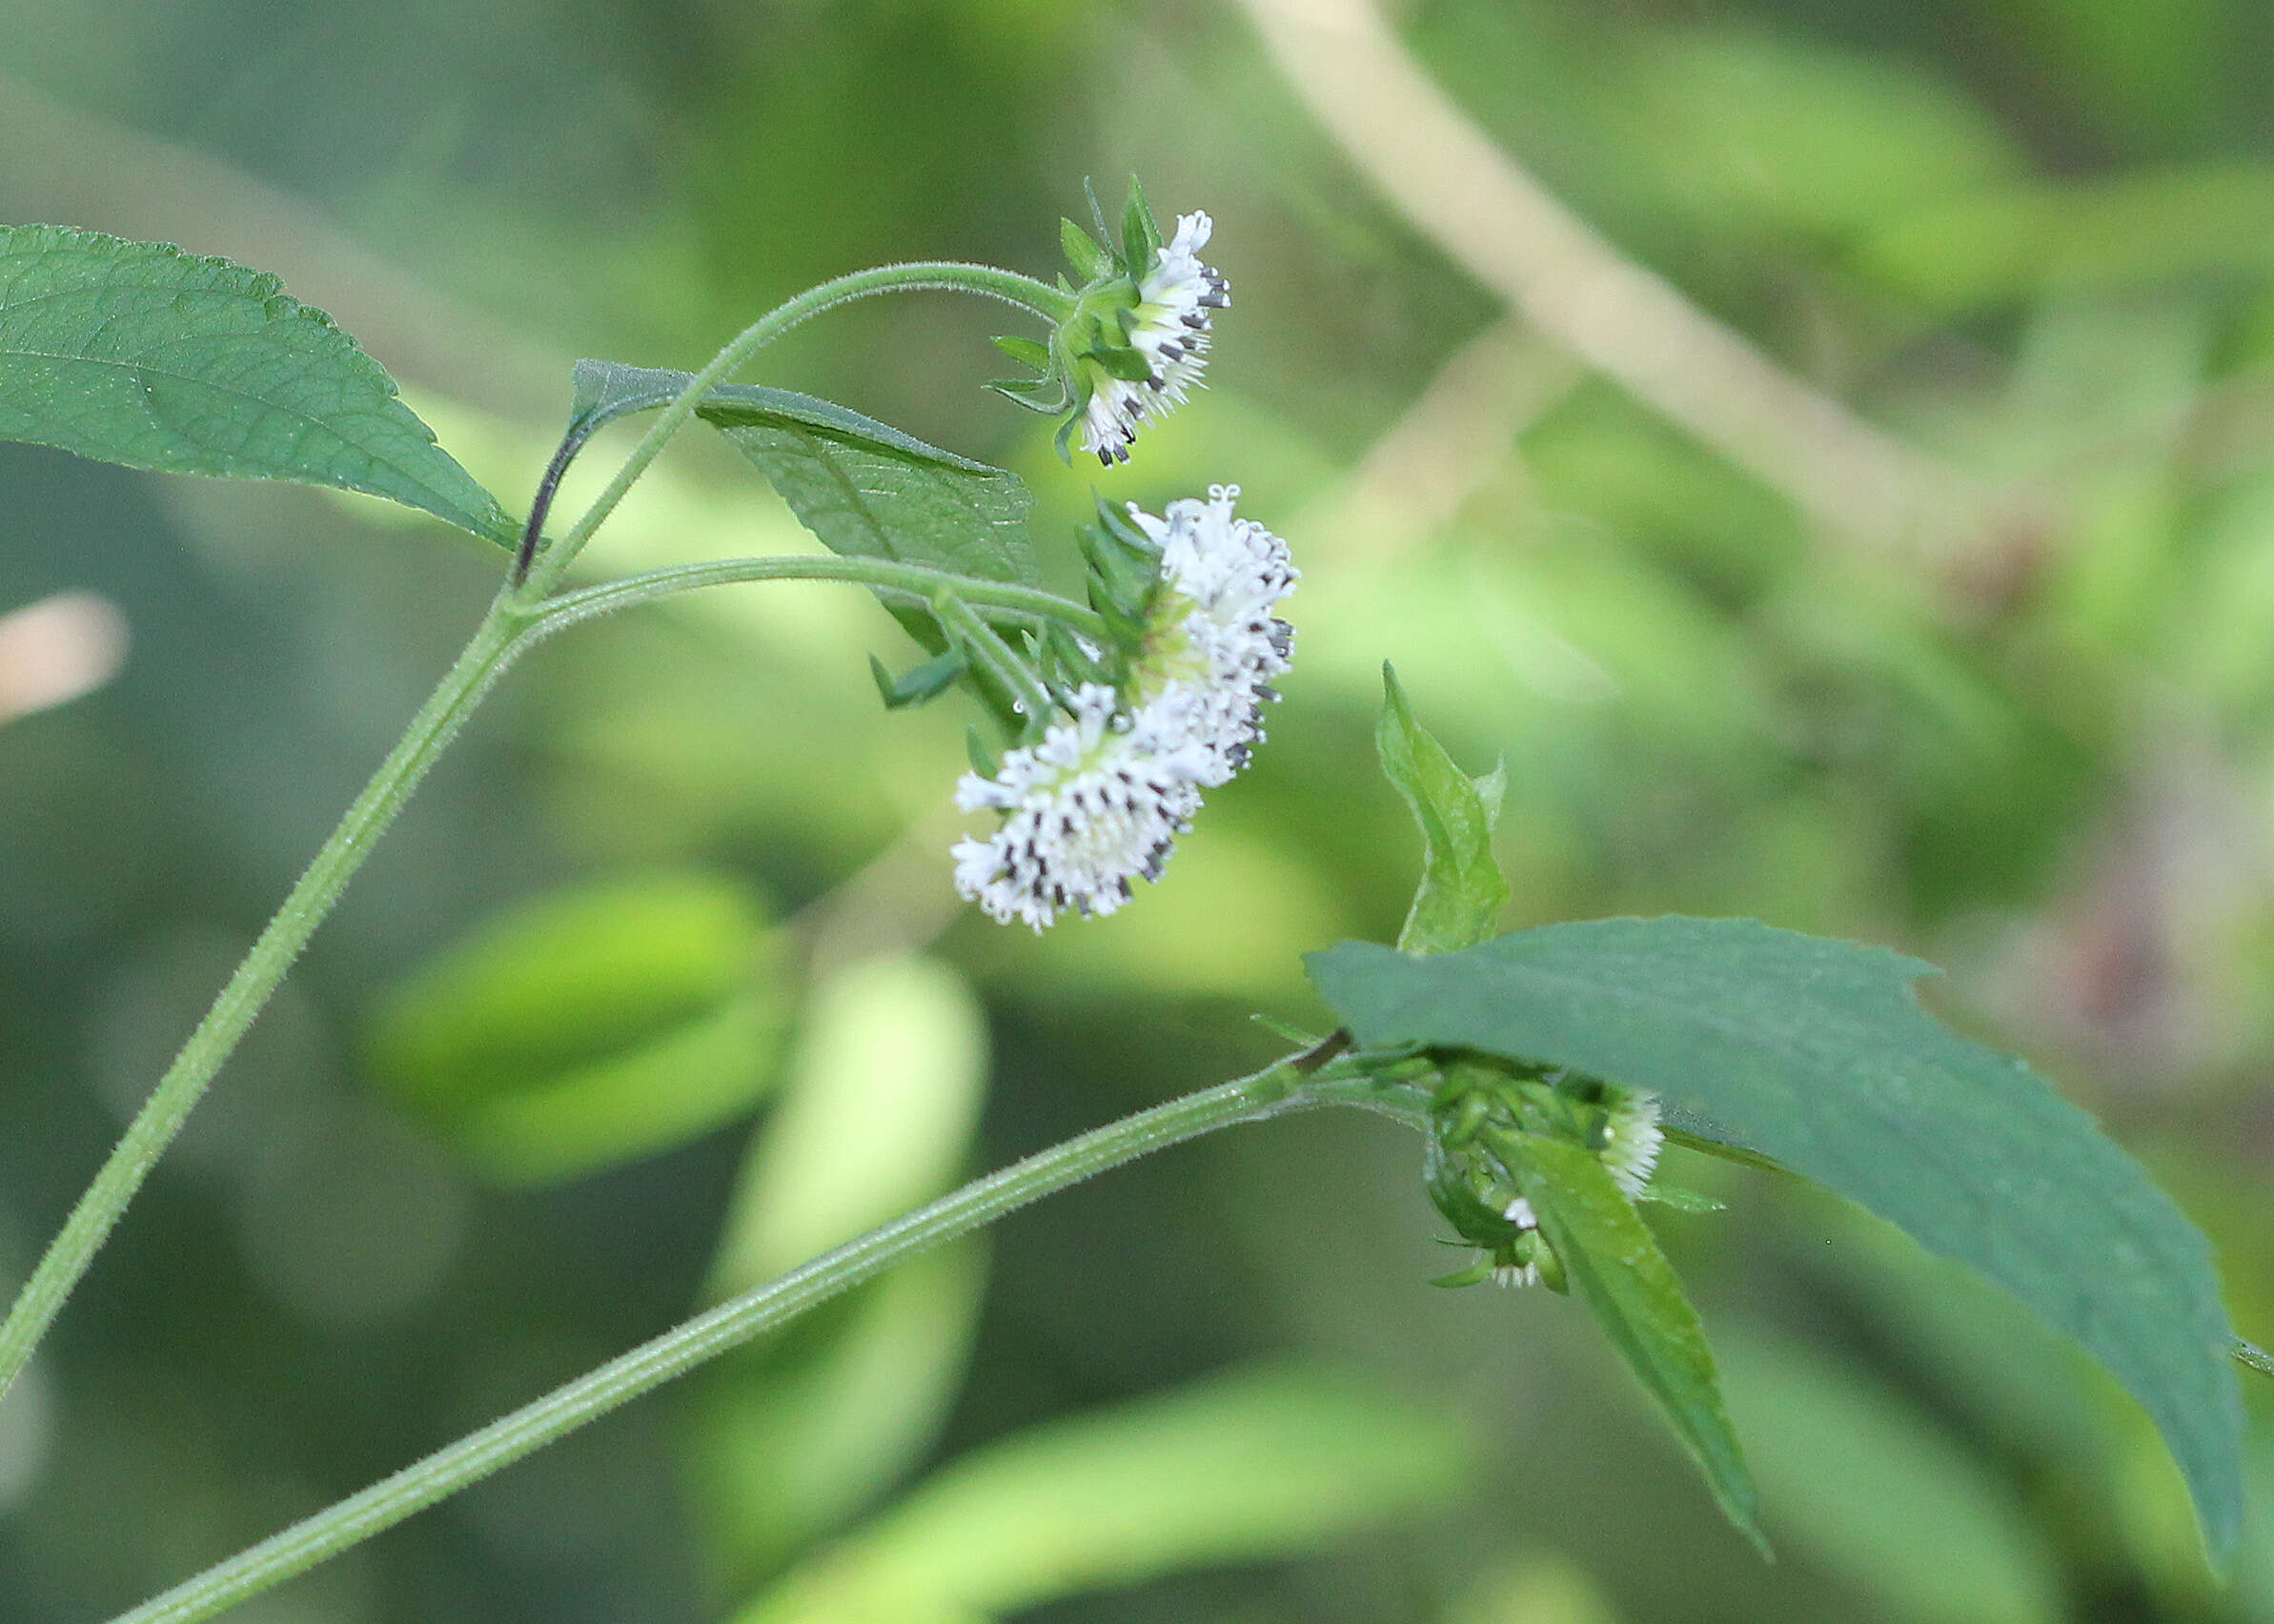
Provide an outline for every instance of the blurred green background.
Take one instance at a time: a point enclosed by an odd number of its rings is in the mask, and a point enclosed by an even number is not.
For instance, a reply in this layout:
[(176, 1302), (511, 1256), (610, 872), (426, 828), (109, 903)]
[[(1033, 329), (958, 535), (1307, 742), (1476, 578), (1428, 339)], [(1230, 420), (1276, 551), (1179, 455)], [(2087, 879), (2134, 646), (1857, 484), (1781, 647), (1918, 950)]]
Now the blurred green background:
[[(1948, 965), (1939, 1010), (2039, 1064), (2151, 1164), (2219, 1243), (2241, 1329), (2274, 1336), (2274, 10), (2255, 0), (1423, 0), (1378, 23), (1348, 0), (1050, 7), (1033, 2), (0, 0), (0, 213), (171, 239), (277, 272), (393, 367), (449, 446), (511, 504), (527, 499), (581, 355), (691, 367), (763, 307), (827, 274), (895, 257), (973, 257), (1049, 274), (1060, 214), (1140, 172), (1164, 213), (1207, 207), (1233, 292), (1206, 392), (1112, 474), (1056, 464), (1046, 425), (983, 399), (995, 311), (926, 296), (839, 312), (769, 353), (753, 376), (817, 391), (1029, 478), (1052, 542), (1099, 491), (1153, 503), (1229, 480), (1305, 564), (1298, 657), (1265, 750), (1130, 910), (1032, 939), (957, 907), (945, 861), (964, 715), (882, 716), (863, 661), (907, 652), (886, 617), (843, 588), (737, 588), (578, 632), (527, 661), (434, 778), (227, 1072), (0, 1416), (0, 1619), (100, 1618), (673, 1322), (960, 1178), (1272, 1053), (1250, 1011), (1315, 1021), (1296, 954), (1397, 926), (1415, 844), (1370, 757), (1379, 660), (1468, 764), (1508, 761), (1512, 925), (1625, 911), (1728, 912), (1898, 944)], [(2225, 1589), (2204, 1576), (2177, 1481), (2138, 1412), (1974, 1286), (1792, 1184), (1689, 1167), (1732, 1210), (1662, 1221), (1714, 1330), (1783, 1559), (1767, 1569), (1728, 1530), (1578, 1309), (1541, 1293), (1446, 1292), (1410, 1137), (1339, 1116), (1226, 1135), (1118, 1173), (901, 1272), (244, 1610), (249, 1624), (1133, 1621), (2274, 1621), (2274, 1426), (2255, 1437), (2257, 1520)], [(251, 936), (480, 612), (501, 560), (426, 520), (310, 492), (154, 479), (0, 445), (0, 1279), (16, 1279)], [(595, 565), (805, 545), (782, 507), (720, 448), (689, 441), (623, 511)]]

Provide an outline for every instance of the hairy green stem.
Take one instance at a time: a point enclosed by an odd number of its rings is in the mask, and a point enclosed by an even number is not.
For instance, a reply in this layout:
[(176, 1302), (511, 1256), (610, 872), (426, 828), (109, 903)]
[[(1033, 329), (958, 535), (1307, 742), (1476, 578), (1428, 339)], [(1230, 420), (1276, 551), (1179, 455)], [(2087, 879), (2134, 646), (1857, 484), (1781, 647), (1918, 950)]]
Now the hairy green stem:
[(926, 566), (867, 558), (816, 554), (716, 560), (660, 569), (557, 596), (538, 611), (537, 629), (547, 635), (590, 619), (663, 597), (709, 586), (757, 580), (805, 579), (850, 582), (904, 597), (913, 606), (928, 608), (935, 595), (946, 590), (966, 604), (1029, 619), (1054, 619), (1095, 639), (1107, 636), (1102, 617), (1082, 605), (1039, 589), (966, 578)]
[(379, 837), (522, 643), (527, 619), (501, 596), (396, 744), (344, 815), (172, 1063), (29, 1277), (0, 1329), (0, 1394), (21, 1370), (133, 1196)]
[(996, 267), (950, 262), (913, 262), (863, 270), (817, 285), (764, 315), (726, 345), (660, 413), (608, 484), (573, 527), (543, 550), (520, 589), (525, 601), (542, 598), (558, 585), (580, 550), (708, 394), (761, 348), (798, 325), (831, 309), (863, 298), (902, 292), (948, 291), (970, 293), (1018, 305), (1056, 324), (1072, 310), (1071, 297), (1046, 283)]
[(337, 1554), (680, 1374), (777, 1327), (915, 1253), (973, 1230), (1038, 1199), (1153, 1151), (1221, 1128), (1326, 1103), (1304, 1080), (1319, 1057), (1304, 1056), (1134, 1115), (1029, 1157), (849, 1242), (775, 1281), (711, 1309), (602, 1367), (262, 1542), (113, 1620), (113, 1624), (196, 1624)]
[(1054, 714), (1055, 706), (1039, 679), (970, 605), (961, 600), (953, 592), (944, 589), (933, 597), (929, 607), (941, 625), (961, 641), (982, 670), (1013, 700), (1025, 716), (1027, 734), (1033, 737)]

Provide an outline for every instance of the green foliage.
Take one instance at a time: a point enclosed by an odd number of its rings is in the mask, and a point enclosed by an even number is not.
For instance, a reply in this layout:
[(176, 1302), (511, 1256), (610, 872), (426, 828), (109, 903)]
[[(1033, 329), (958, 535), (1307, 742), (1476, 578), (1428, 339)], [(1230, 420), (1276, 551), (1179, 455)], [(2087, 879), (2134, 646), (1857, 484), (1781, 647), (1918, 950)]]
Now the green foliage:
[(738, 1624), (867, 1624), (874, 1620), (979, 1623), (1088, 1589), (1137, 1582), (1197, 1565), (1259, 1559), (1324, 1549), (1342, 1532), (1446, 1501), (1459, 1490), (1472, 1463), (1469, 1441), (1448, 1418), (1371, 1388), (1307, 1370), (1247, 1371), (1118, 1409), (1055, 1423), (998, 1442), (944, 1469), (881, 1520), (813, 1562), (739, 1617)]
[[(963, 1374), (986, 1279), (985, 1246), (973, 1238), (914, 1259), (825, 1310), (792, 1335), (734, 1354), (698, 1377), (685, 1453), (697, 1514), (709, 1533), (715, 1562), (740, 1589), (833, 1528), (910, 1466), (935, 1437)], [(721, 1297), (757, 1286), (944, 1191), (964, 1164), (985, 1087), (988, 1056), (984, 1014), (960, 976), (932, 960), (879, 960), (837, 971), (812, 995), (782, 1099), (747, 1157), (712, 1272), (711, 1294)]]
[(748, 1109), (770, 1085), (783, 1013), (775, 938), (748, 891), (731, 882), (694, 873), (597, 883), (516, 907), (440, 954), (390, 993), (370, 1024), (369, 1066), (383, 1086), (486, 1177), (509, 1184), (549, 1184), (641, 1157), (698, 1137)]
[[(900, 560), (985, 579), (1036, 586), (1043, 584), (1025, 522), (1032, 498), (1016, 476), (925, 443), (883, 423), (813, 396), (761, 385), (717, 385), (697, 409), (760, 469), (810, 531), (840, 554)], [(691, 374), (587, 359), (577, 362), (568, 445), (574, 449), (609, 421), (666, 404), (694, 380)]]
[(1756, 1494), (1721, 1397), (1712, 1356), (1696, 1315), (1654, 1236), (1599, 1159), (1584, 1147), (1542, 1135), (1525, 1135), (1517, 1170), (1524, 1191), (1571, 1282), (1576, 1286), (1626, 1363), (1657, 1404), (1700, 1469), (1723, 1512), (1767, 1554), (1767, 1542), (1758, 1525)]
[(1723, 1375), (1775, 1527), (1817, 1561), (1883, 1601), (1891, 1615), (1923, 1624), (2051, 1624), (2066, 1616), (2046, 1547), (2030, 1525), (2015, 1490), (1929, 1414), (1851, 1362), (1836, 1364), (1783, 1342), (1744, 1335), (1722, 1338)]
[(2210, 1549), (2231, 1550), (2242, 1519), (2239, 1397), (2226, 1354), (2230, 1333), (2204, 1239), (2132, 1161), (2020, 1063), (1957, 1038), (1918, 1008), (1910, 985), (1930, 967), (1889, 952), (1780, 931), (1751, 922), (1667, 919), (1594, 921), (1511, 935), (1459, 953), (1420, 959), (1367, 944), (1345, 944), (1307, 959), (1314, 983), (1363, 1045), (1468, 1046), (1526, 1063), (1568, 1067), (1662, 1095), (1671, 1126), (1778, 1161), (1897, 1225), (1928, 1248), (1972, 1265), (2078, 1341), (2110, 1369), (2155, 1420), (2187, 1478)]
[(1385, 702), (1376, 730), (1376, 748), (1383, 771), (1411, 811), (1423, 838), (1421, 879), (1396, 944), (1401, 951), (1434, 954), (1467, 947), (1491, 938), (1509, 891), (1491, 846), (1505, 781), (1504, 767), (1479, 780), (1464, 775), (1435, 739), (1418, 724), (1391, 665), (1383, 666)]
[(171, 473), (291, 481), (371, 494), (421, 510), (486, 538), (510, 546), (517, 533), (496, 501), (436, 442), (434, 434), (398, 399), (395, 380), (326, 315), (281, 294), (277, 278), (171, 247), (63, 227), (0, 227), (0, 438), (46, 445), (123, 466)]

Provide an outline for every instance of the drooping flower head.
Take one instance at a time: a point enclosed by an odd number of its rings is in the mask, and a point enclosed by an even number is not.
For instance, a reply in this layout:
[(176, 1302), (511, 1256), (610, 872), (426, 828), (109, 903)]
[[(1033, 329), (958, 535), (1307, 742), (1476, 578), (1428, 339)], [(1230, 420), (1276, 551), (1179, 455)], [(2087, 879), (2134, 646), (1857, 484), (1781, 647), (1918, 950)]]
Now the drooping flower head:
[(1040, 742), (1008, 751), (996, 777), (964, 774), (955, 795), (960, 810), (998, 810), (1004, 821), (991, 839), (961, 841), (953, 850), (956, 886), (1000, 923), (1024, 922), (1040, 931), (1069, 908), (1086, 916), (1109, 915), (1128, 900), (1133, 878), (1157, 879), (1178, 834), (1188, 829), (1200, 802), (1196, 777), (1205, 763), (1194, 745), (1158, 732), (1146, 716), (1125, 714), (1115, 689), (1087, 683), (1075, 693), (1063, 720), (1050, 725)]
[(1159, 518), (1129, 506), (1129, 520), (1160, 550), (1159, 590), (1137, 662), (1138, 681), (1190, 711), (1187, 728), (1210, 757), (1209, 785), (1226, 782), (1247, 764), (1253, 745), (1264, 739), (1261, 704), (1278, 698), (1269, 681), (1289, 668), (1293, 628), (1274, 613), (1300, 578), (1285, 542), (1263, 526), (1234, 515), (1237, 486), (1216, 486), (1206, 501), (1188, 498), (1170, 503)]
[(1217, 486), (1207, 500), (1176, 501), (1158, 518), (1130, 508), (1092, 539), (1092, 596), (1114, 633), (1111, 650), (1072, 639), (1063, 658), (1090, 667), (1086, 678), (1053, 690), (1066, 696), (1039, 740), (1009, 751), (996, 773), (965, 775), (956, 792), (962, 810), (996, 810), (1004, 821), (991, 837), (967, 839), (954, 847), (956, 887), (1000, 922), (1021, 921), (1040, 931), (1062, 914), (1108, 915), (1128, 900), (1133, 879), (1158, 880), (1177, 835), (1188, 829), (1205, 789), (1225, 783), (1244, 766), (1261, 735), (1260, 705), (1275, 696), (1268, 681), (1288, 668), (1292, 630), (1271, 613), (1297, 579), (1284, 542), (1261, 526), (1232, 515), (1236, 489)]
[(1201, 380), (1210, 341), (1213, 314), (1230, 303), (1226, 278), (1199, 256), (1213, 230), (1206, 212), (1178, 216), (1173, 233), (1165, 240), (1140, 189), (1133, 182), (1118, 244), (1100, 219), (1097, 237), (1069, 221), (1063, 223), (1062, 241), (1081, 285), (1060, 282), (1074, 303), (1046, 345), (1015, 338), (996, 340), (1009, 355), (1035, 367), (1041, 376), (993, 386), (1013, 400), (1037, 412), (1067, 415), (1057, 438), (1062, 455), (1078, 427), (1083, 448), (1107, 466), (1127, 461), (1138, 432), (1184, 401)]

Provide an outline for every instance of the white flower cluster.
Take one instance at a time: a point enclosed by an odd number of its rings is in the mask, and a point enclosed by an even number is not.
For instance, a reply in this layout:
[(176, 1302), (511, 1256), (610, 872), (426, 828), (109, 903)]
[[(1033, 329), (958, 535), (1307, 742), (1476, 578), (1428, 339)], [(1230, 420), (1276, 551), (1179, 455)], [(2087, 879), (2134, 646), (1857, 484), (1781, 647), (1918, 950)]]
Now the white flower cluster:
[(1626, 1093), (1611, 1104), (1606, 1128), (1606, 1142), (1597, 1154), (1616, 1184), (1632, 1202), (1641, 1196), (1655, 1169), (1664, 1141), (1657, 1095)]
[[(1657, 1095), (1615, 1090), (1608, 1105), (1603, 1144), (1596, 1154), (1621, 1191), (1632, 1201), (1639, 1199), (1655, 1171), (1664, 1140)], [(1527, 1244), (1521, 1252), (1512, 1248), (1491, 1270), (1493, 1284), (1520, 1289), (1540, 1284), (1542, 1273), (1537, 1262), (1530, 1260), (1531, 1248), (1540, 1244), (1537, 1215), (1530, 1202), (1518, 1196), (1508, 1204), (1501, 1216), (1523, 1232)]]
[(1149, 376), (1140, 380), (1123, 379), (1096, 370), (1083, 425), (1083, 446), (1106, 463), (1126, 462), (1140, 428), (1181, 403), (1199, 382), (1209, 345), (1212, 311), (1229, 307), (1227, 279), (1198, 257), (1213, 228), (1207, 213), (1180, 215), (1174, 236), (1156, 250), (1150, 266), (1141, 279), (1128, 343), (1150, 367)]
[(1147, 636), (1129, 699), (1105, 684), (1084, 683), (1040, 742), (1008, 751), (996, 777), (965, 774), (956, 789), (959, 808), (1003, 813), (1001, 828), (989, 839), (966, 838), (954, 848), (956, 888), (1000, 923), (1021, 921), (1039, 932), (1066, 911), (1107, 916), (1129, 899), (1132, 879), (1157, 880), (1178, 834), (1188, 831), (1204, 789), (1224, 783), (1244, 766), (1262, 734), (1260, 703), (1276, 697), (1268, 682), (1288, 668), (1292, 630), (1271, 612), (1299, 579), (1283, 541), (1260, 525), (1232, 517), (1235, 488), (1217, 487), (1207, 501), (1179, 500), (1159, 519), (1131, 508), (1131, 518), (1162, 547), (1160, 610)]

